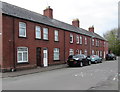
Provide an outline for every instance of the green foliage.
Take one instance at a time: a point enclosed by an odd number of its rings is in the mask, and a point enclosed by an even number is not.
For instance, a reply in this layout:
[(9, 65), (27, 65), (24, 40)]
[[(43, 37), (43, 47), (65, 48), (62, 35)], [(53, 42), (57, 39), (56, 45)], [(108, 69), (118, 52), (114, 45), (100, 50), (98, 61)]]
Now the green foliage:
[(110, 50), (115, 54), (120, 56), (120, 40), (118, 38), (118, 29), (113, 29), (109, 31), (108, 31), (103, 35), (104, 37), (108, 42), (109, 46), (109, 50)]

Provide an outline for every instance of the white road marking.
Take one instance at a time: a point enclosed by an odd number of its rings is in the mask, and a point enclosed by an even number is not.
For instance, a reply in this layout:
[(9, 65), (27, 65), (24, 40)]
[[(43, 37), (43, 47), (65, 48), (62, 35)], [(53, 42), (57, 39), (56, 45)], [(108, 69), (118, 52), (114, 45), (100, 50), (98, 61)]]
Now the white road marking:
[(113, 79), (114, 81), (119, 78), (116, 77), (118, 76), (118, 72)]

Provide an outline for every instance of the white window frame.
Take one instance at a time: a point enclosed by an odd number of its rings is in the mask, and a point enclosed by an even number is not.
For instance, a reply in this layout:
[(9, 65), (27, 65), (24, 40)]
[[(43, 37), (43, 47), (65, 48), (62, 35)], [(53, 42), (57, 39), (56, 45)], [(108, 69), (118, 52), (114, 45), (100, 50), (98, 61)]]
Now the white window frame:
[(54, 32), (54, 39), (55, 41), (59, 41), (59, 32), (60, 31), (56, 30)]
[(82, 54), (82, 50), (81, 49), (79, 53)]
[(100, 55), (102, 58), (102, 53), (104, 52), (100, 51)]
[(82, 36), (80, 36), (80, 44), (82, 44)]
[(70, 43), (73, 43), (73, 40), (74, 38), (72, 33), (70, 33)]
[(86, 49), (85, 49), (84, 53), (87, 57), (87, 53), (88, 53)]
[[(17, 50), (17, 63), (23, 63), (28, 62), (28, 52), (28, 47), (18, 47)], [(25, 62), (24, 59), (24, 53), (27, 53), (27, 57), (26, 58), (27, 60)], [(19, 61), (18, 57), (19, 59), (19, 54), (22, 54), (22, 59), (23, 60)], [(19, 49), (26, 49), (27, 51), (19, 51)]]
[[(19, 22), (19, 33), (19, 37), (26, 37), (26, 23), (23, 22)], [(20, 30), (21, 31), (24, 30), (24, 35), (20, 34), (21, 33)]]
[(94, 39), (92, 39), (92, 44), (94, 47)]
[(60, 58), (60, 49), (58, 48), (54, 48), (54, 60), (59, 60)]
[(48, 36), (48, 28), (43, 28), (43, 38), (44, 40), (48, 40), (49, 39)]
[(85, 37), (85, 45), (87, 45), (87, 37)]
[(95, 53), (94, 49), (93, 51), (92, 49), (92, 55), (96, 54)]
[(76, 43), (79, 44), (79, 37), (80, 36), (76, 35)]
[(74, 49), (70, 49), (69, 51), (69, 55), (74, 55)]
[[(41, 27), (40, 26), (36, 26), (35, 29), (35, 38), (37, 39), (41, 39)], [(39, 35), (39, 36), (38, 37), (38, 35)]]

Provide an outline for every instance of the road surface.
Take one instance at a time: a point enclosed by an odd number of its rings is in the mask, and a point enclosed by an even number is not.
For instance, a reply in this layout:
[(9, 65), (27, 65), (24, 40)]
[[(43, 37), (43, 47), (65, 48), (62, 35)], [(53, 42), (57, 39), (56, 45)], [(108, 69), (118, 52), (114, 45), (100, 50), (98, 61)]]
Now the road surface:
[(66, 68), (49, 71), (32, 74), (20, 76), (18, 77), (13, 77), (3, 78), (3, 84), (2, 89), (5, 90), (118, 90), (118, 61), (104, 61), (103, 63), (95, 64), (89, 65), (91, 66), (77, 67), (68, 67)]

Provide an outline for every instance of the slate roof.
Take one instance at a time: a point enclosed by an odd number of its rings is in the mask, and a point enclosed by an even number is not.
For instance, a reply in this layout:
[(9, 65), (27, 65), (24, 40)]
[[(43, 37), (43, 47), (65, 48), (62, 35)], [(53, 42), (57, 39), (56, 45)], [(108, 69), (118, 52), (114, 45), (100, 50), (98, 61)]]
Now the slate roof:
[(35, 22), (36, 22), (47, 25), (58, 28), (63, 29), (67, 31), (75, 32), (78, 33), (94, 37), (94, 38), (98, 38), (102, 40), (106, 40), (104, 38), (99, 35), (95, 33), (90, 32), (84, 29), (76, 27), (66, 23), (62, 22), (58, 20), (49, 18), (40, 14), (36, 13), (32, 11), (27, 10), (23, 8), (21, 8), (17, 6), (9, 4), (4, 2), (0, 2), (2, 5), (2, 13), (8, 15), (20, 18), (29, 20)]

